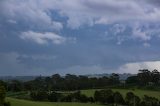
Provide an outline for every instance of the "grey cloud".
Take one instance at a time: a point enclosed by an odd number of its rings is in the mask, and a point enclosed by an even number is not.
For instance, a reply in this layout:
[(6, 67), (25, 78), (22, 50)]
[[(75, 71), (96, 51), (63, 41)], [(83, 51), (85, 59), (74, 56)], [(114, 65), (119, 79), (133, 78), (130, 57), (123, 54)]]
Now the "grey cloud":
[[(72, 0), (68, 1), (64, 0), (46, 0), (45, 2), (42, 0), (28, 0), (26, 1), (17, 0), (13, 1), (7, 1), (3, 4), (2, 9), (2, 13), (6, 14), (11, 18), (17, 19), (18, 18), (23, 19), (23, 21), (31, 22), (43, 28), (49, 26), (54, 29), (58, 30), (63, 28), (63, 25), (59, 22), (52, 20), (52, 16), (48, 14), (53, 10), (58, 10), (60, 15), (68, 17), (68, 26), (73, 29), (80, 27), (82, 25), (87, 25), (92, 26), (96, 23), (103, 24), (113, 23), (123, 21), (146, 21), (155, 22), (160, 21), (160, 19), (159, 8), (152, 6), (149, 0), (148, 1), (142, 0), (144, 1), (132, 0), (133, 1), (127, 0), (109, 0), (105, 1), (91, 0)], [(158, 1), (159, 0), (155, 0), (151, 2), (153, 3), (157, 3)], [(147, 6), (149, 5), (150, 7)]]
[(66, 42), (67, 39), (64, 37), (63, 37), (51, 32), (40, 33), (31, 31), (26, 31), (28, 32), (23, 32), (20, 36), (21, 39), (26, 40), (30, 40), (35, 42), (39, 44), (46, 44), (50, 41), (55, 44), (61, 44), (65, 42)]
[(55, 21), (50, 17), (48, 12), (47, 9), (40, 7), (43, 5), (39, 3), (39, 2), (35, 0), (36, 1), (28, 0), (6, 0), (1, 2), (1, 7), (2, 5), (0, 12), (1, 17), (7, 21), (9, 21), (11, 20), (18, 23), (19, 24), (24, 23), (30, 28), (38, 27), (36, 28), (42, 30), (46, 29), (55, 30), (59, 30), (63, 28), (63, 27), (62, 23)]
[[(160, 19), (159, 7), (156, 5), (158, 0), (149, 1), (145, 0), (85, 0), (16, 0), (0, 0), (0, 53), (0, 60), (1, 58), (0, 65), (2, 68), (1, 74), (11, 74), (15, 72), (15, 74), (34, 74), (39, 73), (43, 74), (57, 72), (63, 73), (72, 72), (77, 69), (79, 73), (84, 70), (88, 73), (95, 73), (101, 70), (100, 72), (108, 71), (109, 70), (114, 71), (125, 64), (133, 62), (159, 60), (159, 37), (160, 33), (159, 29), (160, 27), (159, 23)], [(55, 19), (54, 10), (57, 13), (59, 20)], [(65, 16), (65, 19), (61, 18)], [(67, 42), (73, 42), (71, 43), (65, 43)]]
[(144, 0), (142, 1), (150, 3), (157, 6), (159, 6), (160, 5), (160, 1), (158, 0)]

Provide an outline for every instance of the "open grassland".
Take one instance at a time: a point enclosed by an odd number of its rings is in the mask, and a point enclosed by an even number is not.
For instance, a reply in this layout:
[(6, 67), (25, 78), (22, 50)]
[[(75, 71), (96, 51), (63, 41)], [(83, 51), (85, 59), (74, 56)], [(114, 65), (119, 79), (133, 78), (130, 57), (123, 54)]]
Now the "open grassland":
[[(126, 93), (128, 92), (132, 92), (136, 95), (142, 98), (143, 98), (144, 95), (148, 95), (149, 96), (158, 98), (160, 101), (160, 91), (153, 91), (147, 90), (133, 89), (135, 90), (127, 89), (111, 89), (115, 92), (117, 91), (120, 92), (125, 98)], [(7, 95), (7, 97), (16, 98), (26, 99), (30, 99), (29, 94), (28, 92), (19, 92), (15, 93), (11, 92), (8, 92)], [(84, 94), (89, 97), (93, 97), (94, 93), (96, 90), (96, 89), (89, 89), (91, 90), (81, 90), (81, 93)], [(66, 92), (62, 91), (59, 91), (59, 92), (64, 94), (65, 95), (69, 94), (75, 92), (73, 91), (64, 91)], [(97, 89), (97, 90), (101, 90), (99, 89)]]
[[(132, 92), (136, 95), (142, 98), (143, 98), (144, 95), (148, 95), (149, 96), (158, 98), (160, 101), (160, 91), (156, 91), (142, 90), (137, 89), (133, 90), (125, 89), (111, 89), (115, 92), (118, 91), (119, 92), (124, 96), (125, 96), (127, 92)], [(89, 90), (82, 90), (81, 93), (86, 95), (89, 96), (93, 96), (95, 91), (96, 90), (93, 89)]]
[(16, 99), (12, 98), (7, 98), (7, 101), (11, 102), (11, 106), (104, 106), (102, 105), (95, 104), (85, 103), (61, 103), (55, 102), (57, 103), (53, 102), (37, 102), (25, 100)]
[(26, 100), (30, 99), (30, 97), (29, 92), (25, 91), (20, 91), (22, 92), (7, 92), (7, 96), (6, 94), (7, 97), (15, 98), (19, 99), (17, 98), (24, 99), (28, 99)]
[[(103, 106), (101, 105), (96, 104), (84, 103), (66, 103), (50, 102), (37, 102), (25, 100), (21, 100), (24, 99), (30, 98), (29, 97), (29, 96), (27, 92), (23, 92), (13, 93), (10, 92), (6, 95), (8, 96), (7, 101), (10, 101), (12, 105), (13, 106)], [(120, 92), (125, 98), (126, 93), (128, 92), (132, 92), (138, 96), (142, 98), (143, 98), (144, 95), (146, 95), (158, 98), (160, 101), (160, 91), (155, 91), (143, 90), (137, 89), (133, 90), (125, 89), (112, 89), (115, 93), (116, 91)], [(95, 91), (95, 89), (90, 89), (92, 90), (81, 90), (81, 93), (86, 95), (87, 96), (93, 96)], [(74, 92), (75, 91), (71, 91), (67, 92), (60, 92), (66, 94)], [(23, 98), (21, 99), (14, 99), (16, 98)], [(99, 90), (101, 89), (96, 89)]]

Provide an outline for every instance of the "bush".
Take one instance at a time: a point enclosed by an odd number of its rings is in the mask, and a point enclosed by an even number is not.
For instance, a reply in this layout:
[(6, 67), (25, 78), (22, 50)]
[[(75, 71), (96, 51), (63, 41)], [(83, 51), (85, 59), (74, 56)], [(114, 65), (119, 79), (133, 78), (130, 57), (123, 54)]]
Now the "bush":
[(93, 97), (88, 97), (88, 102), (94, 103), (95, 101)]
[(58, 102), (60, 100), (61, 96), (61, 94), (60, 93), (52, 92), (48, 94), (48, 100), (51, 102)]
[(0, 86), (0, 106), (3, 106), (5, 102), (5, 98), (6, 94), (5, 87), (1, 85)]
[(89, 102), (87, 101), (89, 100), (88, 97), (86, 95), (81, 94), (79, 98), (79, 101), (83, 103)]
[(103, 104), (110, 104), (114, 103), (113, 93), (112, 90), (103, 90), (99, 91), (95, 91), (94, 98), (96, 102), (99, 102)]
[(4, 106), (11, 106), (10, 102), (6, 102), (5, 101)]
[(47, 92), (43, 91), (33, 91), (30, 93), (30, 96), (33, 100), (38, 101), (42, 101), (46, 100), (48, 96)]
[(5, 87), (0, 83), (0, 106), (10, 106), (10, 102), (7, 102), (5, 101), (6, 93)]
[[(126, 100), (126, 104), (130, 106), (134, 106), (135, 105), (135, 106), (141, 106), (140, 104), (141, 104), (141, 99), (138, 96), (135, 95), (132, 92), (129, 92), (126, 94), (126, 98), (125, 99)], [(142, 106), (143, 106), (143, 105)]]
[(134, 95), (132, 92), (128, 92), (126, 95), (125, 100), (127, 105), (133, 105)]
[(63, 102), (72, 102), (72, 96), (70, 95), (66, 95), (68, 96), (63, 96), (60, 101)]
[(125, 103), (123, 98), (121, 94), (119, 92), (115, 92), (114, 95), (114, 102), (116, 105), (119, 104), (124, 104)]
[(65, 96), (63, 95), (60, 101), (63, 102), (80, 102), (84, 103), (89, 102), (93, 102), (94, 101), (93, 97), (88, 97), (85, 95), (84, 95), (80, 93), (82, 92), (78, 91), (74, 93), (72, 93), (70, 94)]
[(152, 106), (160, 106), (160, 103), (157, 98), (154, 97), (150, 97), (146, 95), (144, 95), (143, 101), (144, 101), (146, 106), (149, 106), (147, 105)]

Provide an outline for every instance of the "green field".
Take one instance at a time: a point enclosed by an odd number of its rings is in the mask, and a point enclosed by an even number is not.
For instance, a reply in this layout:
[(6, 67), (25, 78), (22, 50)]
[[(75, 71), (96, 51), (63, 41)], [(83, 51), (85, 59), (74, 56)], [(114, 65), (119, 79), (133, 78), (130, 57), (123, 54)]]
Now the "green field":
[(24, 100), (15, 99), (11, 98), (7, 98), (7, 102), (8, 100), (11, 104), (11, 106), (104, 106), (102, 105), (95, 104), (85, 103), (61, 103), (55, 102), (57, 103), (53, 102), (36, 102)]
[[(120, 92), (125, 98), (126, 93), (128, 92), (132, 92), (136, 95), (142, 98), (143, 98), (144, 95), (146, 95), (158, 98), (160, 101), (160, 91), (155, 91), (143, 90), (137, 89), (133, 90), (125, 89), (111, 89), (115, 92), (116, 91)], [(19, 92), (15, 93), (11, 92), (8, 92), (7, 95), (7, 97), (18, 98), (25, 99), (29, 99), (29, 95), (28, 92)], [(84, 94), (89, 97), (93, 97), (95, 90), (96, 89), (92, 89), (88, 90), (81, 90), (81, 93)], [(67, 95), (67, 94), (72, 93), (74, 92), (72, 91), (64, 92), (58, 91), (61, 93), (63, 93)]]
[[(143, 98), (144, 95), (146, 95), (158, 98), (160, 101), (160, 91), (156, 91), (142, 90), (137, 89), (133, 90), (123, 89), (111, 89), (115, 92), (116, 91), (120, 92), (123, 96), (125, 96), (127, 92), (132, 92), (136, 95), (142, 98)], [(82, 90), (81, 92), (84, 94), (88, 96), (93, 96), (95, 91), (94, 89), (90, 90)]]
[[(25, 100), (15, 99), (14, 98), (26, 96), (27, 94), (27, 92), (11, 93), (10, 91), (7, 96), (10, 96), (7, 99), (7, 101), (10, 101), (12, 105), (13, 106), (103, 106), (101, 105), (96, 104), (84, 103), (63, 103), (47, 102), (37, 102)], [(142, 98), (145, 94), (146, 95), (158, 98), (160, 101), (160, 91), (155, 91), (141, 90), (137, 89), (133, 90), (121, 89), (111, 89), (115, 92), (115, 91), (119, 91), (125, 98), (125, 94), (128, 92), (132, 92), (138, 96)], [(89, 96), (93, 96), (95, 91), (95, 89), (90, 89), (92, 90), (81, 90), (81, 93), (86, 95)], [(72, 93), (70, 92), (64, 92), (67, 93)], [(26, 98), (28, 97), (24, 97), (24, 99)]]

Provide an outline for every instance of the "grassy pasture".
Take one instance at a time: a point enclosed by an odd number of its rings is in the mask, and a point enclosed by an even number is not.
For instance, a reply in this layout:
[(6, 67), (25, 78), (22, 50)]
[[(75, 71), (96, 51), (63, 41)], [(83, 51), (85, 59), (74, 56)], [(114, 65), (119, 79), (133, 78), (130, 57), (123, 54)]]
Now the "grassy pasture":
[(37, 102), (25, 100), (16, 99), (12, 98), (6, 98), (8, 99), (6, 100), (11, 102), (11, 106), (104, 106), (102, 105), (95, 104), (85, 103), (67, 103), (63, 102), (65, 103), (51, 102)]
[[(144, 95), (146, 95), (158, 98), (160, 101), (160, 91), (155, 91), (143, 90), (137, 89), (133, 90), (129, 89), (112, 89), (115, 93), (116, 91), (120, 92), (125, 98), (126, 93), (128, 92), (132, 92), (136, 95), (142, 98), (143, 98)], [(11, 92), (8, 92), (7, 95), (7, 97), (17, 98), (26, 99), (30, 99), (28, 92), (19, 92), (15, 93)], [(81, 90), (81, 93), (84, 94), (89, 97), (93, 97), (94, 93), (96, 89), (91, 89), (87, 90)], [(59, 91), (59, 93), (63, 93), (65, 95), (69, 94), (75, 92), (73, 91), (64, 91), (66, 92), (62, 91)]]
[[(125, 96), (127, 92), (132, 92), (136, 95), (142, 98), (143, 98), (144, 95), (146, 95), (158, 98), (160, 101), (160, 91), (156, 91), (142, 90), (137, 89), (133, 90), (125, 89), (111, 89), (115, 92), (116, 91), (120, 92), (123, 96)], [(88, 96), (93, 96), (95, 91), (96, 90), (93, 89), (89, 90), (83, 90), (81, 91), (83, 95), (84, 94)]]
[[(84, 103), (61, 103), (55, 102), (57, 103), (53, 102), (37, 102), (25, 100), (21, 100), (23, 99), (27, 99), (29, 95), (28, 94), (27, 92), (23, 92), (13, 93), (10, 92), (6, 95), (8, 96), (7, 101), (10, 101), (12, 105), (13, 106), (103, 106), (101, 105), (96, 104)], [(125, 89), (112, 89), (115, 93), (116, 91), (120, 92), (125, 98), (126, 93), (128, 92), (132, 92), (138, 96), (142, 98), (143, 98), (144, 95), (146, 95), (158, 98), (160, 101), (160, 91), (153, 91), (143, 90), (137, 89), (133, 90)], [(81, 90), (81, 93), (86, 95), (89, 96), (93, 96), (95, 91), (95, 89), (92, 89), (88, 90)], [(68, 92), (60, 92), (65, 94), (66, 94), (66, 95), (75, 91), (70, 91)], [(22, 99), (14, 99), (17, 98), (21, 98), (22, 96)]]

